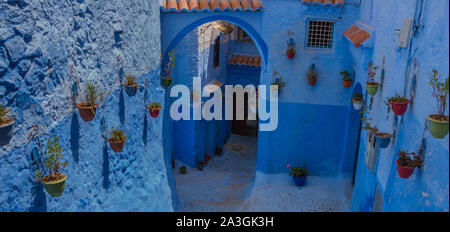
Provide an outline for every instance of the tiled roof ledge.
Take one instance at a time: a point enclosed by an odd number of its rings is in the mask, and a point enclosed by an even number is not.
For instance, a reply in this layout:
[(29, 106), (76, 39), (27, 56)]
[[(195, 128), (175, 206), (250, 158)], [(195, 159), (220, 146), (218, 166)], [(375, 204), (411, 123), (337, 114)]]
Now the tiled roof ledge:
[(366, 24), (359, 20), (358, 20), (354, 23), (357, 25), (368, 32), (369, 32), (370, 36), (370, 38), (362, 43), (361, 46), (365, 48), (373, 48), (375, 39), (375, 29), (373, 26)]

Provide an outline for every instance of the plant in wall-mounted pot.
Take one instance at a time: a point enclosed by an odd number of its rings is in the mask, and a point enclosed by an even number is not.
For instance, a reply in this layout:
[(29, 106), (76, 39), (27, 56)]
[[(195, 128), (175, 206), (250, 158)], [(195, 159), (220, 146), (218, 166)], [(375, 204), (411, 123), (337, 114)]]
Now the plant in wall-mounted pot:
[(355, 110), (361, 110), (364, 104), (364, 102), (363, 95), (361, 93), (357, 92), (356, 91), (353, 95), (352, 99), (352, 103)]
[(388, 147), (390, 143), (392, 136), (392, 134), (388, 133), (376, 133), (376, 142), (379, 147), (383, 149)]
[(406, 112), (408, 105), (408, 104), (410, 101), (408, 99), (397, 94), (395, 96), (388, 99), (388, 101), (393, 111), (396, 115), (401, 116)]
[(376, 94), (377, 92), (379, 87), (379, 83), (375, 82), (376, 71), (378, 68), (378, 66), (374, 66), (373, 60), (369, 62), (368, 73), (368, 80), (366, 84), (367, 93), (371, 96), (377, 95)]
[[(289, 176), (292, 176), (294, 181), (297, 186), (304, 186), (306, 180), (309, 175), (307, 168), (303, 167), (292, 167), (290, 170)], [(287, 168), (290, 168), (290, 165), (288, 165)]]
[(103, 94), (100, 90), (97, 85), (88, 82), (87, 84), (86, 82), (85, 97), (84, 102), (81, 102), (77, 104), (81, 118), (85, 121), (88, 122), (93, 120), (95, 116), (98, 105), (97, 102), (103, 100)]
[(179, 169), (180, 174), (184, 174), (183, 175), (187, 173), (187, 169), (186, 166), (183, 165), (183, 166), (179, 168)]
[(47, 156), (45, 159), (45, 165), (49, 171), (48, 175), (42, 177), (42, 173), (41, 169), (36, 172), (36, 180), (42, 182), (47, 193), (54, 197), (58, 197), (62, 195), (64, 191), (65, 187), (65, 183), (67, 176), (60, 172), (62, 168), (66, 167), (68, 163), (65, 161), (63, 162), (62, 158), (63, 148), (58, 143), (60, 139), (56, 136), (48, 139), (47, 144), (47, 153), (46, 151)]
[(137, 92), (138, 87), (139, 89), (139, 85), (140, 84), (136, 83), (136, 77), (131, 75), (126, 75), (125, 78), (126, 78), (126, 82), (124, 83), (124, 87), (126, 92), (128, 96), (135, 96)]
[(317, 80), (317, 71), (315, 69), (315, 65), (313, 64), (310, 69), (308, 69), (306, 74), (307, 76), (309, 85), (314, 86), (316, 84)]
[(427, 118), (429, 122), (430, 131), (433, 137), (440, 139), (445, 138), (449, 132), (449, 116), (445, 114), (446, 102), (449, 92), (449, 78), (441, 82), (439, 81), (438, 76), (438, 71), (434, 69), (430, 79), (429, 84), (433, 89), (433, 97), (436, 99), (438, 107), (438, 114), (429, 115)]
[(5, 107), (0, 104), (0, 146), (3, 146), (9, 144), (13, 134), (14, 122), (15, 122), (14, 118), (11, 114), (11, 113), (10, 109)]
[(292, 59), (294, 58), (296, 54), (295, 43), (294, 38), (293, 40), (292, 38), (287, 41), (288, 49), (286, 50), (286, 54), (288, 59)]
[(108, 138), (109, 143), (112, 150), (117, 153), (122, 151), (125, 143), (126, 141), (126, 136), (122, 129), (118, 128), (114, 129), (109, 133), (111, 133), (111, 137)]
[(416, 167), (419, 168), (423, 165), (423, 161), (418, 154), (414, 152), (412, 153), (408, 153), (403, 151), (399, 151), (398, 155), (399, 157), (396, 162), (397, 166), (397, 170), (400, 177), (406, 179), (410, 177), (413, 173)]
[(162, 107), (160, 103), (158, 102), (153, 102), (153, 103), (148, 106), (148, 107), (151, 117), (156, 118), (159, 114), (160, 111)]
[(282, 88), (284, 88), (286, 84), (279, 75), (280, 75), (278, 71), (274, 70), (276, 71), (273, 71), (273, 79), (271, 85), (271, 89), (274, 91), (271, 93), (275, 92), (275, 89), (278, 89), (278, 95), (280, 95)]
[(172, 71), (174, 67), (175, 63), (174, 49), (173, 49), (168, 53), (169, 59), (169, 60), (165, 66), (164, 67), (164, 71), (165, 71), (167, 75), (161, 78), (162, 80), (163, 85), (167, 87), (171, 85), (173, 79), (171, 76)]
[(351, 74), (346, 70), (345, 70), (340, 73), (341, 77), (342, 75), (343, 84), (345, 88), (349, 88), (351, 85), (353, 81), (351, 78)]

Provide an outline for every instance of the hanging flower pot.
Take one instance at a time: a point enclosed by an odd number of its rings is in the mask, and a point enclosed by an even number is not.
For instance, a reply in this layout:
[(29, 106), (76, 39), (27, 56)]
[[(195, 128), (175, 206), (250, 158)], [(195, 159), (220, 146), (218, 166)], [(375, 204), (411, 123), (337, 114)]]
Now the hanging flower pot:
[(371, 97), (375, 96), (378, 91), (379, 85), (379, 83), (375, 82), (376, 71), (378, 68), (378, 66), (375, 66), (373, 61), (371, 61), (369, 62), (368, 71), (368, 79), (366, 85), (367, 92)]
[(416, 167), (421, 167), (421, 166), (423, 162), (417, 153), (409, 153), (401, 151), (400, 150), (399, 154), (399, 158), (396, 162), (397, 166), (397, 170), (400, 177), (406, 179), (410, 177), (413, 173)]
[(180, 174), (185, 175), (187, 172), (187, 168), (184, 166), (180, 167), (179, 170)]
[(392, 97), (388, 100), (391, 105), (393, 111), (396, 115), (400, 116), (404, 114), (406, 112), (409, 101), (409, 100), (404, 97), (402, 97), (399, 95), (394, 95), (396, 96)]
[(49, 169), (49, 174), (43, 177), (42, 176), (42, 171), (38, 170), (35, 175), (36, 179), (44, 185), (44, 189), (48, 192), (47, 193), (53, 197), (58, 197), (62, 195), (64, 191), (65, 187), (65, 182), (67, 178), (66, 174), (60, 173), (61, 169), (67, 166), (67, 161), (62, 162), (62, 153), (63, 149), (58, 143), (60, 138), (56, 137), (50, 138), (47, 141), (47, 150), (46, 154), (48, 155), (45, 159), (45, 164), (48, 171)]
[(275, 93), (275, 90), (278, 89), (278, 96), (280, 95), (282, 88), (284, 88), (286, 84), (287, 83), (282, 80), (282, 77), (279, 77), (275, 78), (275, 76), (279, 75), (280, 74), (276, 71), (274, 71), (274, 75), (275, 80), (273, 82), (270, 87), (271, 87), (272, 90), (271, 91), (272, 94)]
[(288, 59), (292, 59), (294, 58), (296, 54), (296, 50), (294, 48), (290, 48), (286, 50), (286, 54)]
[(377, 92), (379, 87), (379, 83), (373, 82), (368, 82), (370, 83), (366, 83), (366, 85), (367, 93), (371, 96), (375, 96)]
[(352, 102), (354, 109), (358, 111), (362, 109), (362, 107), (364, 104), (364, 102), (362, 94), (358, 92), (355, 92), (353, 95)]
[(63, 174), (58, 174), (60, 175), (55, 175), (51, 177), (49, 176), (44, 177), (41, 182), (42, 182), (47, 193), (53, 197), (58, 197), (62, 195), (64, 191), (65, 187), (65, 182), (67, 178), (67, 176)]
[(117, 153), (122, 151), (125, 143), (126, 141), (126, 137), (124, 131), (119, 128), (118, 128), (111, 131), (111, 135), (112, 135), (108, 140), (110, 144), (111, 149), (115, 152)]
[(340, 73), (340, 74), (343, 78), (343, 82), (344, 88), (349, 88), (351, 85), (353, 81), (350, 77), (351, 77), (350, 73), (347, 71), (345, 70)]
[(446, 102), (448, 97), (449, 91), (449, 87), (450, 85), (448, 76), (444, 81), (440, 81), (438, 77), (439, 75), (437, 70), (433, 70), (431, 74), (429, 84), (433, 89), (432, 96), (436, 99), (438, 108), (438, 114), (429, 115), (427, 118), (428, 119), (430, 132), (434, 138), (442, 139), (446, 137), (449, 132), (449, 116), (444, 115), (447, 102)]
[(103, 99), (103, 94), (97, 85), (88, 82), (87, 84), (86, 82), (85, 95), (85, 101), (77, 104), (77, 107), (79, 110), (80, 115), (84, 121), (88, 122), (93, 120), (95, 116), (98, 105), (96, 102)]
[(135, 96), (137, 92), (139, 86), (140, 85), (136, 83), (136, 77), (128, 75), (126, 76), (125, 77), (127, 81), (124, 84), (125, 92), (126, 92), (128, 96)]
[(376, 141), (378, 146), (383, 149), (388, 147), (390, 143), (392, 136), (392, 134), (386, 133), (377, 133), (376, 136)]
[[(302, 167), (292, 167), (290, 171), (289, 175), (293, 177), (294, 183), (298, 186), (304, 186), (306, 180), (309, 175), (308, 171), (306, 168)], [(290, 168), (290, 165), (288, 165), (287, 168)]]
[(429, 123), (429, 127), (431, 135), (435, 138), (442, 139), (446, 137), (449, 132), (449, 116), (443, 115), (429, 115), (427, 118)]
[(80, 115), (82, 119), (86, 122), (92, 121), (94, 118), (96, 114), (96, 110), (98, 106), (98, 104), (92, 105), (94, 106), (90, 106), (86, 103), (80, 103), (76, 105), (79, 110)]
[(160, 110), (162, 107), (160, 103), (159, 102), (155, 102), (153, 103), (148, 106), (149, 112), (151, 116), (151, 117), (156, 118), (159, 114)]
[(314, 86), (316, 84), (317, 80), (317, 78), (315, 77), (308, 77), (308, 83), (310, 86)]
[(308, 80), (308, 84), (311, 86), (315, 85), (315, 84), (317, 81), (317, 73), (315, 69), (314, 70), (315, 65), (311, 65), (313, 66), (309, 69), (308, 70), (306, 74), (307, 74)]
[(15, 122), (13, 117), (11, 116), (10, 115), (11, 111), (7, 108), (0, 105), (0, 146), (8, 145), (13, 135), (14, 122)]
[(161, 79), (164, 86), (167, 87), (171, 85), (173, 78), (169, 76), (164, 76), (166, 77), (162, 77)]

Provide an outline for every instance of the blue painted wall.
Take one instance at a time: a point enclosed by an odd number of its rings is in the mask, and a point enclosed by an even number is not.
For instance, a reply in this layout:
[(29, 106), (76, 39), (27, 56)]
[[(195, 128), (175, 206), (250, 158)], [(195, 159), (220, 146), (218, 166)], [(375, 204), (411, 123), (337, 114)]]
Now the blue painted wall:
[[(355, 48), (348, 44), (353, 58), (357, 63), (357, 80), (362, 83), (366, 82), (366, 70), (368, 61), (372, 60), (380, 66), (385, 55), (386, 61), (386, 75), (383, 89), (375, 96), (372, 110), (370, 116), (375, 124), (379, 129), (390, 133), (394, 133), (394, 127), (398, 128), (397, 137), (389, 147), (378, 152), (378, 163), (374, 173), (370, 173), (364, 162), (364, 154), (367, 144), (367, 132), (362, 133), (357, 167), (356, 182), (353, 194), (352, 211), (371, 211), (376, 188), (380, 190), (383, 200), (383, 211), (449, 211), (449, 145), (448, 137), (438, 140), (426, 134), (427, 142), (424, 165), (422, 169), (416, 169), (413, 175), (408, 179), (403, 179), (398, 176), (395, 162), (399, 150), (411, 152), (416, 151), (420, 146), (426, 116), (437, 112), (436, 104), (431, 94), (433, 89), (428, 85), (429, 73), (436, 68), (444, 77), (448, 77), (449, 31), (448, 1), (439, 0), (435, 1), (424, 1), (423, 7), (416, 8), (416, 4), (421, 1), (409, 0), (405, 2), (391, 1), (387, 4), (377, 4), (377, 1), (363, 1), (360, 12), (362, 22), (375, 28), (374, 48)], [(410, 88), (412, 76), (405, 73), (412, 68), (411, 61), (416, 57), (418, 64), (417, 87), (416, 94), (405, 115), (396, 119), (392, 112), (388, 117), (383, 101), (397, 93), (411, 97)], [(412, 39), (409, 48), (398, 48), (394, 31), (401, 28), (403, 20), (407, 18), (414, 18), (421, 12), (419, 20), (423, 26)], [(378, 74), (377, 81), (381, 80)], [(448, 116), (448, 104), (446, 113)]]
[[(160, 32), (159, 1), (98, 1), (90, 0), (65, 2), (57, 0), (42, 1), (2, 1), (0, 15), (0, 102), (13, 110), (16, 117), (14, 136), (9, 145), (0, 147), (0, 211), (172, 211), (172, 193), (168, 184), (171, 180), (166, 168), (162, 145), (162, 117), (151, 119), (145, 106), (155, 100), (164, 104), (164, 92), (159, 87), (160, 63)], [(42, 184), (35, 182), (33, 176), (35, 170), (28, 153), (36, 146), (36, 139), (25, 146), (28, 133), (35, 122), (51, 136), (59, 136), (64, 152), (63, 157), (69, 164), (64, 173), (68, 175), (64, 195), (58, 198), (51, 198), (43, 189)], [(89, 123), (82, 121), (77, 110), (71, 107), (70, 99), (72, 82), (69, 77), (70, 64), (74, 64), (79, 74), (82, 91), (86, 81), (93, 81), (103, 89), (110, 91), (105, 101), (105, 108)], [(120, 126), (129, 137), (122, 153), (114, 153), (102, 137), (99, 117), (104, 115), (108, 129)], [(124, 73), (138, 76), (138, 82), (142, 85), (149, 79), (148, 88), (140, 88), (135, 97), (129, 97), (124, 93), (120, 94), (118, 69), (116, 59), (119, 54), (125, 61)]]

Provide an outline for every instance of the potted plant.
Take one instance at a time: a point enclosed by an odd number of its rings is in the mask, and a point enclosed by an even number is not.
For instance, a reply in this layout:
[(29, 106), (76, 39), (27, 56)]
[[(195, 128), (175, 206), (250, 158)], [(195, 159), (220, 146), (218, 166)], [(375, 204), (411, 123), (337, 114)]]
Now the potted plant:
[(292, 59), (294, 58), (296, 54), (295, 43), (294, 38), (293, 40), (292, 38), (287, 41), (288, 49), (286, 50), (286, 54), (288, 58), (288, 59)]
[(363, 105), (364, 105), (364, 101), (363, 96), (361, 93), (357, 92), (356, 91), (353, 95), (352, 100), (353, 106), (355, 110), (361, 110)]
[(98, 86), (88, 82), (87, 84), (86, 82), (85, 97), (84, 102), (81, 102), (77, 104), (81, 118), (85, 121), (88, 122), (93, 120), (95, 116), (97, 107), (98, 107), (97, 101), (102, 101), (103, 99), (103, 93), (99, 90)]
[(400, 177), (406, 179), (410, 177), (413, 173), (416, 167), (419, 168), (423, 165), (423, 161), (418, 154), (414, 152), (412, 153), (408, 153), (403, 151), (399, 151), (398, 155), (399, 159), (396, 160), (397, 168), (398, 173)]
[[(406, 112), (409, 101), (408, 99), (397, 94), (395, 96), (388, 99), (388, 101), (390, 104), (390, 108), (391, 106), (393, 111), (396, 115), (400, 116), (404, 114)], [(390, 110), (391, 109), (388, 109), (388, 113)], [(388, 105), (389, 108), (389, 104)]]
[(433, 97), (436, 99), (438, 107), (438, 114), (429, 115), (427, 118), (428, 119), (430, 131), (433, 137), (440, 139), (445, 138), (449, 132), (449, 116), (445, 115), (446, 102), (449, 92), (449, 78), (448, 78), (442, 82), (439, 81), (438, 76), (438, 71), (434, 69), (430, 79), (429, 84), (433, 89)]
[(183, 165), (183, 166), (179, 168), (179, 169), (180, 174), (184, 174), (183, 175), (187, 173), (187, 169), (186, 166)]
[(47, 141), (47, 156), (45, 160), (45, 165), (48, 169), (49, 172), (47, 176), (42, 177), (42, 171), (38, 170), (36, 173), (36, 177), (37, 181), (42, 182), (47, 193), (54, 197), (58, 197), (62, 195), (64, 191), (65, 187), (65, 183), (67, 176), (59, 171), (64, 168), (68, 165), (67, 161), (62, 162), (62, 156), (63, 150), (62, 146), (58, 145), (59, 139), (56, 135), (53, 139), (49, 138)]
[(9, 144), (13, 134), (14, 122), (15, 122), (14, 118), (11, 114), (11, 112), (9, 108), (5, 107), (0, 104), (0, 146), (3, 146)]
[(169, 60), (167, 64), (164, 67), (164, 69), (167, 75), (161, 78), (163, 83), (163, 85), (167, 87), (171, 85), (173, 79), (171, 76), (172, 71), (175, 64), (175, 60), (174, 51), (173, 49), (169, 52), (168, 57), (169, 55)]
[(286, 51), (287, 58), (289, 59), (293, 59), (295, 57), (296, 53), (296, 52), (295, 48), (291, 47), (289, 47)]
[(136, 83), (136, 77), (131, 75), (126, 75), (125, 78), (126, 78), (126, 82), (124, 84), (125, 90), (128, 96), (135, 96), (137, 92), (139, 85), (140, 84)]
[(378, 69), (378, 66), (374, 66), (373, 60), (369, 62), (368, 73), (368, 80), (366, 84), (367, 93), (371, 96), (377, 95), (376, 94), (377, 92), (379, 87), (379, 83), (375, 82), (374, 76), (375, 78), (376, 74), (376, 70)]
[(162, 107), (160, 103), (158, 102), (153, 102), (153, 103), (148, 106), (148, 107), (151, 117), (156, 118), (159, 114), (160, 110)]
[(126, 141), (126, 136), (122, 129), (118, 128), (114, 129), (109, 133), (111, 133), (111, 137), (108, 138), (109, 143), (112, 150), (117, 153), (122, 151), (125, 143)]
[(383, 149), (388, 147), (390, 143), (392, 136), (392, 134), (388, 133), (376, 133), (376, 142), (379, 147)]
[(317, 73), (314, 67), (314, 65), (311, 65), (313, 66), (309, 69), (308, 69), (306, 74), (308, 78), (308, 81), (309, 85), (314, 86), (317, 81)]
[[(292, 176), (294, 181), (297, 186), (304, 186), (306, 180), (309, 175), (307, 168), (303, 167), (292, 167), (290, 171), (289, 176)], [(290, 166), (291, 165), (288, 165), (288, 169)]]
[(342, 81), (343, 79), (343, 84), (345, 88), (349, 88), (351, 85), (353, 81), (350, 77), (351, 77), (351, 75), (347, 70), (343, 70), (345, 71), (340, 72), (340, 74), (343, 78)]

